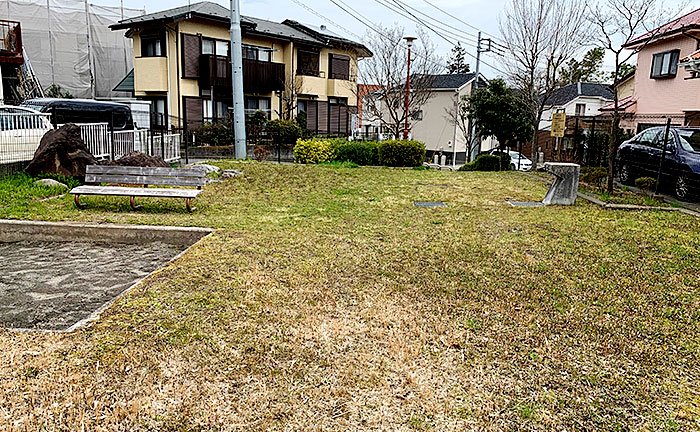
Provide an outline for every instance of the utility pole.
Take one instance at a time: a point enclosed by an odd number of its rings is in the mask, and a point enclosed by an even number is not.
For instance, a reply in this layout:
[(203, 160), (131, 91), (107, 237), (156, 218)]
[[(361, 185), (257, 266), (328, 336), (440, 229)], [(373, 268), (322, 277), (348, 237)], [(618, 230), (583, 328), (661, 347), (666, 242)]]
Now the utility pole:
[[(477, 41), (476, 67), (475, 68), (475, 80), (471, 90), (477, 90), (479, 85), (480, 61), (481, 53), (491, 51), (491, 38), (481, 38), (481, 31), (479, 31)], [(467, 153), (468, 161), (473, 161), (478, 155), (480, 148), (480, 144), (476, 135), (476, 125), (472, 119), (471, 130), (471, 142), (469, 151)], [(482, 41), (487, 43), (485, 48), (482, 47)]]
[(407, 41), (406, 42), (408, 51), (407, 53), (408, 57), (407, 64), (407, 77), (406, 86), (405, 109), (404, 136), (404, 140), (408, 140), (408, 127), (409, 109), (410, 87), (410, 74), (411, 52), (411, 48), (413, 43), (416, 38), (414, 37), (407, 36), (403, 38)]
[(242, 57), (242, 39), (240, 21), (241, 16), (240, 11), (239, 0), (230, 0), (230, 23), (232, 84), (233, 104), (234, 137), (235, 141), (235, 157), (238, 159), (245, 159), (247, 155), (245, 123), (244, 99), (243, 90)]

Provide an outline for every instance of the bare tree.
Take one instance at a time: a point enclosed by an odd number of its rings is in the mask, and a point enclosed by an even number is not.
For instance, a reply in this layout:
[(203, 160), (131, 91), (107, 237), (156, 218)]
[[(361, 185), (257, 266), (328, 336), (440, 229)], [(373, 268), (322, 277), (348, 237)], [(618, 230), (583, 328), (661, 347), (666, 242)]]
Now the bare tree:
[(291, 73), (286, 76), (284, 83), (284, 89), (281, 93), (281, 105), (280, 107), (281, 111), (280, 115), (282, 119), (288, 120), (293, 119), (298, 103), (298, 95), (302, 94), (306, 91), (303, 86), (303, 81), (293, 73)]
[[(363, 117), (376, 120), (396, 137), (400, 137), (407, 117), (410, 125), (411, 118), (433, 95), (432, 89), (433, 77), (443, 69), (439, 62), (439, 58), (434, 55), (435, 49), (427, 35), (419, 30), (418, 37), (411, 50), (411, 73), (408, 112), (405, 107), (407, 68), (407, 54), (403, 28), (397, 25), (385, 28), (378, 26), (378, 33), (368, 31), (363, 42), (373, 53), (372, 57), (364, 59), (358, 73), (358, 82), (379, 85), (381, 89), (364, 97), (363, 104)], [(362, 96), (356, 86), (353, 90), (358, 97)]]
[(520, 96), (531, 112), (534, 128), (531, 141), (531, 156), (533, 161), (537, 161), (538, 139), (538, 131), (543, 112), (553, 91), (557, 88), (557, 74), (565, 62), (585, 46), (590, 36), (590, 23), (587, 19), (585, 2), (566, 0), (511, 0), (500, 23), (501, 36), (508, 51), (504, 61), (510, 79), (519, 92)]
[[(466, 143), (471, 143), (471, 125), (469, 117), (470, 111), (469, 98), (466, 94), (461, 96), (455, 95), (453, 106), (445, 107), (445, 116), (452, 125), (456, 126)], [(468, 149), (469, 145), (467, 145), (467, 158), (469, 150)], [(456, 141), (453, 146), (457, 145)]]
[(614, 55), (615, 61), (615, 68), (613, 74), (613, 93), (614, 103), (608, 152), (608, 168), (607, 189), (609, 193), (613, 193), (614, 160), (617, 150), (620, 119), (618, 88), (620, 81), (623, 76), (621, 72), (622, 65), (653, 41), (666, 26), (660, 25), (668, 21), (672, 13), (663, 9), (662, 5), (656, 0), (602, 0), (593, 7), (589, 18), (595, 29), (599, 44)]

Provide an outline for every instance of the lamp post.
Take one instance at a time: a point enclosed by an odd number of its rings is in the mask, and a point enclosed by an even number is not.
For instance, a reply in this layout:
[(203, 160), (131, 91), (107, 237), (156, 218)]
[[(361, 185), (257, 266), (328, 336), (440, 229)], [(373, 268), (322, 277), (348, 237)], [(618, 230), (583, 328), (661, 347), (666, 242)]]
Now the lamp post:
[(414, 42), (417, 38), (415, 37), (407, 36), (403, 38), (406, 41), (408, 58), (407, 65), (406, 95), (405, 100), (405, 113), (404, 136), (404, 140), (408, 140), (408, 127), (409, 107), (410, 85), (410, 75), (411, 53), (411, 48)]

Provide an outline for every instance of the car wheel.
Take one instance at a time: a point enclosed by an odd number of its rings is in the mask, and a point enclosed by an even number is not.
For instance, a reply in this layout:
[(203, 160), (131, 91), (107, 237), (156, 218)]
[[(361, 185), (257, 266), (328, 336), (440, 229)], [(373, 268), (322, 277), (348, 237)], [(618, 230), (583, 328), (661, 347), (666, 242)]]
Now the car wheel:
[(676, 179), (675, 189), (675, 193), (678, 198), (682, 200), (687, 200), (690, 196), (690, 178), (686, 175), (681, 175)]
[(516, 166), (513, 164), (510, 165), (510, 170), (516, 170)]
[(629, 185), (633, 184), (634, 180), (634, 177), (631, 171), (631, 169), (627, 163), (625, 163), (620, 166), (619, 173), (619, 178), (621, 183), (625, 185)]

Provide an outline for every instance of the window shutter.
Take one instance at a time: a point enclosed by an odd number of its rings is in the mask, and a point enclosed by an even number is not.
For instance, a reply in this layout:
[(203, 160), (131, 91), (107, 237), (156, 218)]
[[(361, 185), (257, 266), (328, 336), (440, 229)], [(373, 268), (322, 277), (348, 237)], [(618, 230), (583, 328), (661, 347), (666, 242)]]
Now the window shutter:
[(184, 97), (185, 112), (185, 116), (186, 124), (188, 128), (194, 128), (198, 127), (202, 124), (203, 120), (203, 108), (202, 99), (193, 97)]
[(318, 101), (318, 124), (317, 129), (319, 133), (328, 133), (328, 113), (329, 103), (326, 101)]
[(201, 50), (200, 37), (196, 35), (186, 34), (182, 33), (182, 71), (183, 78), (199, 78), (199, 66)]
[(318, 128), (318, 123), (317, 119), (318, 111), (318, 105), (316, 101), (307, 101), (307, 130), (316, 132)]
[(347, 105), (340, 105), (339, 109), (340, 113), (340, 121), (339, 132), (345, 135), (349, 135), (348, 124), (349, 123), (348, 118), (348, 109)]
[(335, 54), (330, 54), (329, 62), (331, 70), (330, 71), (331, 78), (336, 79), (342, 79), (346, 80), (349, 79), (349, 57)]
[(330, 110), (330, 119), (329, 132), (336, 134), (340, 132), (340, 105), (336, 104), (331, 104), (329, 108)]

